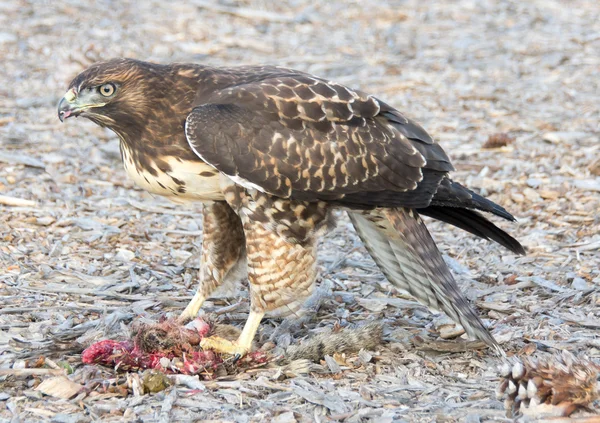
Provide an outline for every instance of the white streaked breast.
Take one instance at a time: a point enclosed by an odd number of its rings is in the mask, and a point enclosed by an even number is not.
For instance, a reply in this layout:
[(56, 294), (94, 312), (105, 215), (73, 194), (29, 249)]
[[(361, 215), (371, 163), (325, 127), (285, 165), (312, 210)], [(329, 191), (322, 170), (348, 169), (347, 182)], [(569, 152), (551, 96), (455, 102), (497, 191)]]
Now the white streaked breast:
[[(156, 177), (147, 171), (136, 166), (129, 150), (126, 146), (122, 145), (124, 169), (137, 186), (151, 193), (167, 197), (174, 202), (180, 203), (194, 201), (220, 201), (224, 200), (219, 183), (220, 174), (212, 167), (204, 163), (193, 161), (181, 161), (173, 157), (161, 157), (160, 160), (169, 164), (171, 171), (166, 172), (161, 171), (155, 163), (150, 164), (157, 173)], [(175, 181), (182, 181), (182, 186)]]

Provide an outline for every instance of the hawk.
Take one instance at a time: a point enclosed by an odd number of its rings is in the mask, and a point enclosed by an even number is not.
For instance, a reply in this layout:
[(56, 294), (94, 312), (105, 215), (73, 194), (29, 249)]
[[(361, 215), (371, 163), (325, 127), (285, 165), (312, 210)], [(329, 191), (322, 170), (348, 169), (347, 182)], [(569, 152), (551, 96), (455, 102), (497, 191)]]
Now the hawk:
[(484, 217), (478, 210), (514, 221), (506, 210), (449, 178), (453, 167), (445, 152), (418, 123), (374, 96), (307, 73), (277, 66), (212, 67), (196, 64), (156, 64), (130, 59), (116, 59), (92, 65), (73, 80), (57, 108), (60, 120), (79, 115), (117, 133), (125, 170), (140, 187), (178, 202), (203, 201), (204, 229), (198, 291), (180, 316), (182, 320), (196, 316), (203, 302), (222, 284), (248, 276), (251, 306), (248, 319), (236, 343), (216, 338), (203, 339), (203, 347), (238, 355), (248, 352), (263, 316), (268, 312), (295, 313), (312, 291), (316, 280), (316, 241), (332, 225), (332, 209), (346, 210), (360, 238), (390, 283), (430, 308), (442, 311), (462, 325), (468, 334), (499, 350), (496, 342), (460, 290), (420, 216), (425, 215), (448, 223), (483, 238), (495, 241), (517, 254), (525, 254), (521, 244)]

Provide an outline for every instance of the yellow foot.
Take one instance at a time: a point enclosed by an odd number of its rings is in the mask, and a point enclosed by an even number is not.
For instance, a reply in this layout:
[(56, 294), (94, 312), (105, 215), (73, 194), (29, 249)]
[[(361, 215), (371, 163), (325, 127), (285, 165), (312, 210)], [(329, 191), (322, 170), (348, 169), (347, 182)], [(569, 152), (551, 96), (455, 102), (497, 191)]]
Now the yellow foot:
[(215, 336), (210, 336), (212, 337), (203, 338), (200, 344), (201, 348), (205, 350), (208, 349), (219, 353), (232, 355), (238, 357), (242, 357), (250, 351), (251, 345), (242, 345), (237, 341), (232, 341), (222, 338)]
[(209, 349), (216, 352), (230, 354), (235, 356), (234, 362), (235, 361), (247, 354), (251, 349), (253, 340), (261, 320), (264, 315), (264, 312), (251, 310), (247, 321), (237, 341), (230, 341), (226, 339), (215, 336), (202, 339), (200, 346), (204, 349)]
[(204, 296), (197, 292), (193, 298), (180, 315), (178, 319), (179, 323), (184, 323), (188, 321), (196, 318), (200, 309), (202, 305), (205, 300)]

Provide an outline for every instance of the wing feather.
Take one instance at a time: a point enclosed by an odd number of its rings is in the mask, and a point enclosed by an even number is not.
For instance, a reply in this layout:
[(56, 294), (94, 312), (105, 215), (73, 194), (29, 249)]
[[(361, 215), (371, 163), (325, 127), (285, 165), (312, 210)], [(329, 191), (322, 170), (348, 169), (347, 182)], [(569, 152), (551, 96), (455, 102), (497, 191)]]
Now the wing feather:
[(186, 135), (190, 145), (197, 155), (216, 169), (242, 183), (247, 183), (275, 196), (315, 201), (320, 199), (335, 200), (342, 203), (347, 197), (354, 205), (360, 196), (362, 203), (376, 205), (383, 198), (392, 199), (394, 206), (406, 205), (409, 196), (392, 194), (397, 193), (410, 193), (410, 205), (421, 207), (428, 206), (444, 173), (453, 169), (448, 158), (443, 151), (419, 125), (405, 117), (399, 112), (374, 97), (347, 87), (305, 74), (286, 70), (279, 74), (272, 69), (252, 79), (245, 73), (242, 82), (202, 94), (186, 120)]

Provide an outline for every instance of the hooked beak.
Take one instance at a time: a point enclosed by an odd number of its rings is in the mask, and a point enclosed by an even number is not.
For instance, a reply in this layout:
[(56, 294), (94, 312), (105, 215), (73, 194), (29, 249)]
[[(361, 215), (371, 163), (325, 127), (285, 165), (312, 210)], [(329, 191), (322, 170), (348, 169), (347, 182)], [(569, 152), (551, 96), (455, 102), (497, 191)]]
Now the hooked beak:
[(90, 109), (104, 106), (106, 103), (99, 100), (93, 92), (83, 92), (77, 93), (75, 88), (71, 88), (60, 101), (58, 105), (58, 116), (62, 123), (66, 119), (73, 116), (78, 116)]
[(65, 119), (72, 116), (78, 116), (83, 109), (78, 106), (77, 101), (77, 95), (74, 88), (73, 88), (68, 91), (60, 101), (58, 105), (58, 117), (62, 123)]

